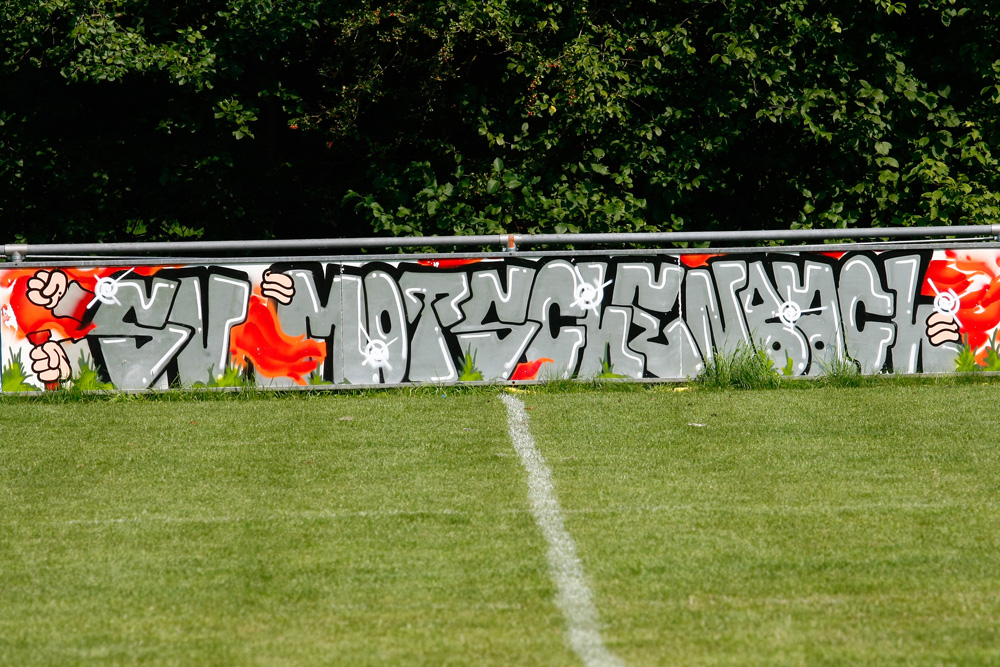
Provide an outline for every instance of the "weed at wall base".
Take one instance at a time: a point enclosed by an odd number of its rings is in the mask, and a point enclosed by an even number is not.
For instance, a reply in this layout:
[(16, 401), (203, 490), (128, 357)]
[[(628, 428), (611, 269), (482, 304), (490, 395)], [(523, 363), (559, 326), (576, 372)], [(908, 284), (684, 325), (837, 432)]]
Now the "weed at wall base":
[(714, 348), (711, 359), (706, 360), (705, 367), (695, 380), (703, 387), (719, 389), (773, 389), (780, 385), (781, 379), (771, 358), (764, 350), (745, 345), (739, 345), (730, 353), (723, 353)]
[(821, 381), (825, 386), (844, 387), (856, 387), (865, 386), (870, 383), (870, 379), (863, 374), (859, 364), (854, 360), (848, 357), (837, 357), (820, 363), (822, 370)]

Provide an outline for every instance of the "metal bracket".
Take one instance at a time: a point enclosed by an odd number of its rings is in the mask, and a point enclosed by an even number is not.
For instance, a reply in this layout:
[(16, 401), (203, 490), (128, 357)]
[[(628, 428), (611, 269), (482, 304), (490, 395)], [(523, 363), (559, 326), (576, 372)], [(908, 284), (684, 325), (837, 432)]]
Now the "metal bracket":
[(19, 244), (9, 244), (3, 246), (3, 254), (8, 257), (10, 262), (19, 262), (24, 261), (26, 246)]

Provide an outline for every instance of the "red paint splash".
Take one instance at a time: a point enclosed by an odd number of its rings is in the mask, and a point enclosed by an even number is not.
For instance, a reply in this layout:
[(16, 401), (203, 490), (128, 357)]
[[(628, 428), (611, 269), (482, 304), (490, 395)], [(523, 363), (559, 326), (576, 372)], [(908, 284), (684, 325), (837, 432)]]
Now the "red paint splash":
[(253, 363), (256, 372), (268, 378), (289, 377), (301, 386), (306, 384), (305, 377), (320, 367), (325, 359), (326, 354), (325, 345), (304, 335), (296, 337), (288, 336), (281, 331), (276, 312), (276, 307), (260, 296), (255, 294), (250, 299), (247, 321), (234, 327), (231, 334), (230, 353), (234, 366), (245, 368), (248, 362)]
[(540, 368), (543, 363), (554, 363), (554, 360), (547, 358), (541, 358), (536, 360), (518, 364), (510, 378), (511, 381), (533, 380), (536, 379)]
[(422, 266), (428, 266), (436, 268), (446, 269), (459, 267), (480, 262), (482, 259), (465, 258), (467, 259), (440, 259), (430, 260), (426, 259), (422, 260), (418, 260), (418, 264)]
[(1000, 254), (994, 251), (966, 251), (946, 250), (944, 259), (937, 259), (930, 261), (920, 294), (932, 297), (951, 290), (958, 296), (959, 306), (955, 314), (960, 324), (960, 331), (968, 337), (968, 344), (976, 353), (977, 361), (982, 361), (986, 353), (986, 345), (990, 339), (990, 335), (1000, 322)]
[(818, 254), (838, 260), (842, 258), (847, 252), (819, 252)]
[(711, 258), (722, 256), (722, 254), (682, 254), (679, 256), (681, 263), (690, 268), (697, 268), (702, 266), (706, 266)]

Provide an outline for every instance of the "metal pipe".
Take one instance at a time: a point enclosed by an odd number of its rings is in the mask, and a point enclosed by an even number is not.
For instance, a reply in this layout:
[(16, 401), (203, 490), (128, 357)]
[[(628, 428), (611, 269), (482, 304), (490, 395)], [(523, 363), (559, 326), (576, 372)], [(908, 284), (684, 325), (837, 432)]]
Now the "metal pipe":
[(471, 246), (498, 246), (512, 253), (522, 246), (555, 245), (626, 244), (725, 243), (755, 243), (765, 241), (809, 241), (873, 239), (930, 238), (989, 236), (1000, 242), (1000, 224), (988, 225), (846, 229), (770, 230), (695, 232), (560, 234), (512, 234), (461, 236), (387, 237), (280, 240), (57, 244), (4, 244), (2, 255), (13, 261), (21, 261), (28, 255), (134, 255), (147, 253), (182, 254), (189, 256), (201, 254), (220, 254), (235, 251), (307, 251), (370, 248), (393, 248)]
[(3, 255), (13, 258), (16, 254), (25, 255), (86, 255), (91, 254), (114, 255), (129, 255), (147, 253), (177, 253), (192, 254), (207, 253), (216, 254), (234, 251), (321, 250), (333, 250), (363, 248), (392, 248), (452, 246), (486, 246), (507, 245), (509, 235), (493, 235), (434, 237), (375, 237), (363, 238), (230, 241), (203, 241), (127, 243), (39, 244), (4, 244)]
[(731, 242), (742, 243), (768, 241), (816, 241), (836, 239), (911, 238), (977, 236), (990, 236), (1000, 241), (1000, 225), (970, 225), (964, 226), (911, 227), (856, 229), (761, 230), (717, 232), (618, 233), (600, 234), (559, 234), (515, 235), (517, 245), (536, 245), (549, 244), (556, 245), (610, 243), (668, 243)]

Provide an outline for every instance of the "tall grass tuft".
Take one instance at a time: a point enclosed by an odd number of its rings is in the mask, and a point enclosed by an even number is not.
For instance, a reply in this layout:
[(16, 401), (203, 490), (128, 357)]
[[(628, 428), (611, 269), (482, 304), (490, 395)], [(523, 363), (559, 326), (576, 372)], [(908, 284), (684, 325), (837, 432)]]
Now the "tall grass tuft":
[(840, 387), (860, 387), (870, 385), (871, 379), (863, 374), (859, 364), (849, 357), (843, 357), (839, 356), (821, 363), (822, 373), (820, 382), (825, 386)]
[(762, 349), (746, 345), (739, 345), (730, 353), (723, 353), (718, 350), (713, 350), (712, 358), (707, 360), (704, 368), (695, 380), (705, 388), (726, 389), (773, 389), (780, 385), (781, 379), (770, 356)]

